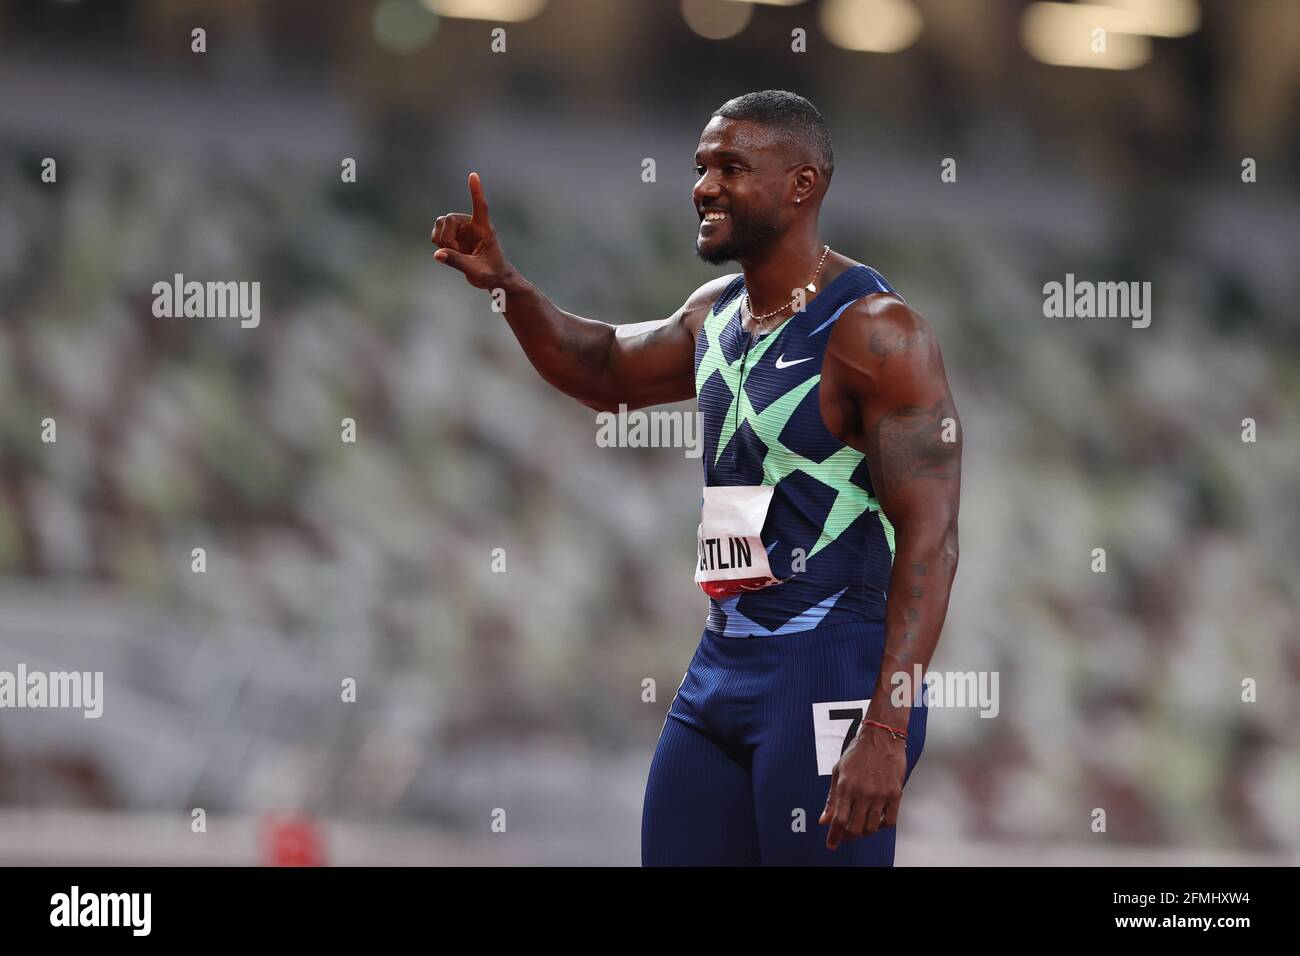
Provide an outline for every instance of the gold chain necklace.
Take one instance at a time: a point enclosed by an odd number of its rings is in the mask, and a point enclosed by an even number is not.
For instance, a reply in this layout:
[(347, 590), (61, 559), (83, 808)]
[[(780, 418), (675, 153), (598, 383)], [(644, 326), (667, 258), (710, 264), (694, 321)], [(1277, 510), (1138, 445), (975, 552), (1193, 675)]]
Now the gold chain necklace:
[[(744, 296), (744, 306), (754, 324), (754, 331), (758, 331), (763, 321), (786, 310), (797, 303), (799, 297), (797, 291), (790, 301), (777, 309), (763, 315), (754, 316), (747, 290)], [(803, 287), (807, 292), (817, 292), (815, 281), (819, 275), (829, 251), (829, 245), (825, 245), (822, 256), (812, 279)]]

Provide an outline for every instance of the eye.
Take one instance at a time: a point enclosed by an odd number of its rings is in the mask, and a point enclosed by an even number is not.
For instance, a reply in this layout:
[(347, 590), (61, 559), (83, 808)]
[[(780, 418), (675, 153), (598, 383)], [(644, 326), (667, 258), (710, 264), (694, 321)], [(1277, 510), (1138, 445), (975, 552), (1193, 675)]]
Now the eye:
[(725, 168), (729, 175), (733, 175), (737, 172), (741, 171), (741, 167), (735, 164), (728, 164)]
[(694, 168), (697, 176), (704, 176), (704, 167), (700, 165), (696, 165)]

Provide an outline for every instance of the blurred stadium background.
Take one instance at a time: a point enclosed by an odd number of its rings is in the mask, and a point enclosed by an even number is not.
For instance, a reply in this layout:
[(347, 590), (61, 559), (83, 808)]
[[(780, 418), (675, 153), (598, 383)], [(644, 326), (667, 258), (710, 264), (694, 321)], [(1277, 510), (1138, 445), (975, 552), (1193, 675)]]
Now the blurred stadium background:
[[(437, 214), (468, 208), (466, 173), (479, 170), (509, 257), (563, 309), (619, 323), (666, 317), (714, 271), (693, 256), (692, 153), (710, 111), (735, 94), (778, 87), (806, 94), (830, 120), (838, 163), (822, 222), (831, 246), (879, 269), (938, 330), (966, 432), (961, 564), (935, 668), (1000, 672), (1000, 714), (935, 709), (924, 754), (904, 800), (899, 864), (1296, 863), (1300, 858), (1300, 330), (1300, 4), (1289, 0), (1118, 0), (1082, 16), (1141, 24), (1080, 66), (1075, 12), (1017, 0), (814, 0), (786, 5), (713, 0), (98, 0), (0, 3), (0, 669), (103, 670), (105, 712), (0, 710), (0, 863), (636, 864), (642, 791), (657, 733), (702, 627), (706, 603), (690, 579), (700, 466), (680, 450), (598, 448), (594, 416), (538, 380), (486, 297), (431, 260), (428, 235)], [(1043, 318), (1042, 285), (1065, 276), (1154, 283), (1153, 322)], [(154, 318), (151, 285), (173, 277), (262, 282), (262, 321)], [(1092, 807), (1108, 809), (1107, 833), (1090, 832)], [(339, 441), (343, 417), (357, 420), (357, 444)], [(1090, 572), (1094, 547), (1107, 548), (1108, 573)], [(939, 182), (943, 158), (957, 159), (957, 182)], [(339, 701), (344, 677), (357, 679), (357, 703)], [(192, 548), (207, 549), (207, 573), (191, 572)], [(793, 29), (806, 29), (808, 53), (790, 52)], [(57, 443), (40, 441), (44, 417), (57, 419)], [(1241, 702), (1245, 677), (1258, 680), (1258, 703)], [(43, 158), (57, 159), (57, 183), (41, 182)], [(340, 182), (343, 158), (357, 160), (357, 182)], [(193, 28), (206, 29), (207, 53), (191, 52)], [(1241, 441), (1243, 418), (1258, 422), (1258, 442)], [(491, 832), (493, 809), (507, 810), (507, 833)], [(491, 52), (491, 30), (505, 26), (506, 51)], [(492, 549), (505, 548), (507, 573), (492, 572)], [(194, 808), (207, 812), (207, 833), (190, 831)]]

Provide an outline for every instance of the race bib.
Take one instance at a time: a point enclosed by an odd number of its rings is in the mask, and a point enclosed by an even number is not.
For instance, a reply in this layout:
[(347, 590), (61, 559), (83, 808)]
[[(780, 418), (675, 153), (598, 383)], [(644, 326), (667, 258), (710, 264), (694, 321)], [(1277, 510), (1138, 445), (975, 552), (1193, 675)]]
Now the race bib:
[(815, 749), (819, 776), (831, 774), (835, 765), (858, 732), (870, 702), (869, 698), (860, 700), (825, 702), (813, 703), (813, 722), (815, 738)]
[(760, 537), (774, 490), (773, 486), (723, 486), (704, 488), (701, 521), (697, 535), (698, 557), (695, 581), (711, 598), (722, 599), (747, 591), (757, 590), (782, 582), (772, 576), (766, 551)]

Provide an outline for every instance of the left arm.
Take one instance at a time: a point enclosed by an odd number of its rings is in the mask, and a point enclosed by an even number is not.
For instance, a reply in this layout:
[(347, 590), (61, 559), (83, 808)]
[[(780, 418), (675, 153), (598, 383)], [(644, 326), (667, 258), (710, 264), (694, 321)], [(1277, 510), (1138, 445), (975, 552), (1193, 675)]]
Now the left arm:
[[(865, 453), (877, 499), (895, 531), (895, 551), (886, 606), (886, 648), (866, 718), (905, 731), (908, 725), (917, 672), (923, 675), (939, 641), (958, 561), (957, 523), (960, 487), (961, 427), (946, 378), (937, 339), (926, 321), (894, 295), (871, 295), (844, 312), (828, 345), (822, 387), (834, 408), (829, 418), (841, 440)], [(896, 824), (906, 766), (905, 742), (865, 722), (833, 773), (830, 797), (821, 822), (831, 824), (828, 846)]]

